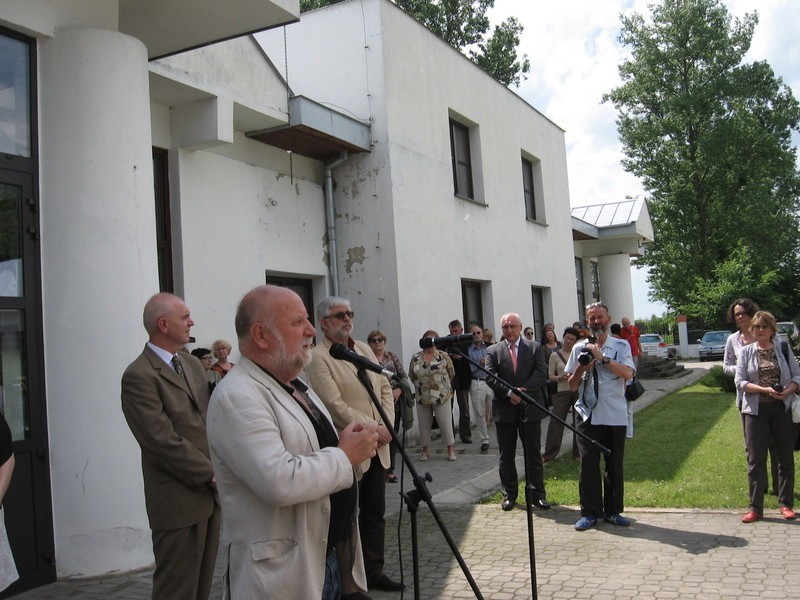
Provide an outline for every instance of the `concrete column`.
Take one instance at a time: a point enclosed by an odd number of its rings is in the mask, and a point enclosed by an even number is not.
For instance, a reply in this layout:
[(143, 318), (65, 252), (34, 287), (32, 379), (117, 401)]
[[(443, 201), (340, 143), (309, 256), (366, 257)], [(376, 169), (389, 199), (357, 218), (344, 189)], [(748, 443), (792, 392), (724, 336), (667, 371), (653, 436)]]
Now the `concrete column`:
[(140, 353), (146, 338), (141, 321), (142, 307), (149, 296), (158, 291), (147, 52), (143, 44), (134, 38), (112, 31), (92, 29), (61, 29), (40, 45), (41, 242), (46, 382), (57, 567), (59, 577), (92, 575), (144, 566), (152, 561), (150, 534), (145, 514), (139, 449), (125, 422), (120, 407), (120, 378), (125, 367)]
[(635, 317), (633, 313), (633, 301), (630, 271), (630, 257), (626, 254), (615, 254), (598, 257), (598, 264), (601, 298), (608, 307), (613, 322), (620, 322), (623, 317), (628, 317), (633, 321)]

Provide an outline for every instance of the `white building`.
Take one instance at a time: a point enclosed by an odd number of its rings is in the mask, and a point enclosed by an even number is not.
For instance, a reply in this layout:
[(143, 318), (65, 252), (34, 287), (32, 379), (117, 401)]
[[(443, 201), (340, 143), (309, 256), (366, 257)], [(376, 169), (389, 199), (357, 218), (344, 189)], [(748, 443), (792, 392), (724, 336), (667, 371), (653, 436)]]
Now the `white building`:
[(304, 15), (301, 21), (255, 39), (244, 34), (293, 22), (300, 18), (297, 0), (178, 0), (5, 0), (0, 9), (0, 387), (14, 435), (17, 467), (7, 502), (10, 535), (23, 579), (14, 589), (30, 588), (58, 577), (85, 576), (136, 568), (152, 562), (150, 535), (144, 510), (139, 451), (120, 411), (120, 376), (145, 343), (140, 313), (147, 298), (162, 288), (183, 295), (192, 309), (198, 345), (233, 336), (233, 313), (241, 294), (266, 280), (293, 286), (312, 307), (333, 289), (353, 300), (358, 338), (377, 326), (389, 333), (391, 349), (408, 362), (425, 328), (445, 332), (450, 319), (478, 320), (493, 328), (504, 311), (518, 311), (526, 323), (568, 325), (579, 316), (573, 247), (563, 130), (386, 0), (347, 2)]

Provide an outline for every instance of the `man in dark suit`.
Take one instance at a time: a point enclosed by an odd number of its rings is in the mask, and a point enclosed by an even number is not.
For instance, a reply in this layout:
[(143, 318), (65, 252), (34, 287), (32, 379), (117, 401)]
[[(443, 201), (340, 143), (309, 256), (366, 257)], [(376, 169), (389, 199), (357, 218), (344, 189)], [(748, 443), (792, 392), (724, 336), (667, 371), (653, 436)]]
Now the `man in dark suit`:
[(545, 414), (542, 410), (527, 404), (517, 392), (523, 392), (544, 407), (544, 389), (547, 379), (547, 368), (542, 347), (539, 343), (521, 337), (522, 325), (519, 315), (514, 312), (502, 316), (501, 325), (504, 339), (488, 348), (486, 356), (486, 369), (515, 388), (510, 391), (493, 379), (489, 383), (494, 392), (493, 413), (499, 448), (499, 473), (505, 497), (502, 503), (502, 510), (509, 511), (513, 509), (517, 498), (518, 479), (515, 461), (517, 436), (523, 441), (530, 479), (526, 482), (532, 491), (533, 505), (542, 509), (549, 509), (550, 505), (546, 499), (541, 456), (541, 421)]
[(122, 409), (129, 426), (141, 449), (146, 508), (151, 529), (155, 561), (152, 600), (207, 600), (210, 592), (219, 539), (220, 514), (215, 489), (216, 485), (206, 436), (205, 419), (209, 398), (209, 392), (202, 366), (197, 359), (179, 349), (189, 342), (189, 334), (193, 323), (189, 309), (181, 299), (171, 294), (162, 293), (152, 297), (144, 307), (143, 320), (149, 339), (142, 353), (126, 370), (122, 378)]

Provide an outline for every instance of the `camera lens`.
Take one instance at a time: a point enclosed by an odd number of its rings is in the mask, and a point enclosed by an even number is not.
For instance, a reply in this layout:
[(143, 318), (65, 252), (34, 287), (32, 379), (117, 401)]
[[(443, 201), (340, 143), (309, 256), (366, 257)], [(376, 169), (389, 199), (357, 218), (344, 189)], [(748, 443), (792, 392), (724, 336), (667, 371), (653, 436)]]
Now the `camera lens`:
[(591, 352), (587, 350), (583, 350), (578, 356), (578, 361), (582, 366), (586, 366), (590, 364), (593, 359)]
[(772, 388), (775, 392), (779, 393), (783, 392), (784, 388), (784, 386), (778, 383), (773, 385)]

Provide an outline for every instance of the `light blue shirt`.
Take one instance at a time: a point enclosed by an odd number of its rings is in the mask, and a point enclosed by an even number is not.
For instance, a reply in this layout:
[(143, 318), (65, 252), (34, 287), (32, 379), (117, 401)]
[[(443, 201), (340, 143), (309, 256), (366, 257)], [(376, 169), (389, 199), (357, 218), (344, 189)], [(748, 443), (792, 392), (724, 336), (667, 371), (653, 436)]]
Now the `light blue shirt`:
[[(471, 360), (477, 363), (481, 364), (481, 359), (485, 358), (487, 347), (485, 343), (481, 343), (480, 347), (476, 347), (474, 343), (471, 343), (468, 350), (468, 355)], [(486, 378), (486, 373), (470, 363), (472, 378)]]
[[(625, 395), (625, 380), (612, 372), (608, 367), (604, 366), (598, 361), (596, 364), (598, 391), (596, 398), (592, 376), (593, 370), (586, 371), (578, 389), (580, 396), (574, 408), (585, 421), (591, 416), (593, 425), (628, 426), (627, 402)], [(601, 350), (604, 356), (635, 370), (630, 344), (625, 340), (608, 335)], [(564, 371), (568, 373), (574, 373), (579, 365), (578, 356), (589, 341), (584, 339), (575, 344)]]

